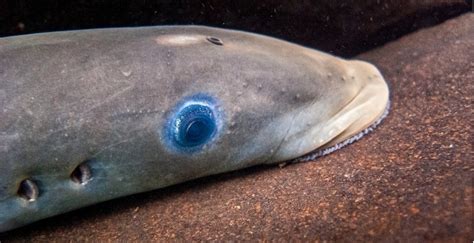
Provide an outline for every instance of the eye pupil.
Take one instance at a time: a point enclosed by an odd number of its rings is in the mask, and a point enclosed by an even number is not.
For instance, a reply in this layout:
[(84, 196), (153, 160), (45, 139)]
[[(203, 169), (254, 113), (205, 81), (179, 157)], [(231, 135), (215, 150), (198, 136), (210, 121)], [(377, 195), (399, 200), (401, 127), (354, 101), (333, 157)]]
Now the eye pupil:
[(176, 118), (173, 121), (173, 135), (175, 144), (182, 148), (191, 149), (198, 149), (209, 141), (215, 134), (217, 130), (216, 119), (213, 108), (205, 104), (190, 104), (183, 107), (178, 111)]
[(187, 141), (198, 143), (202, 141), (207, 139), (207, 138), (211, 133), (210, 128), (206, 122), (207, 121), (201, 120), (194, 120), (189, 123), (187, 127), (185, 137)]

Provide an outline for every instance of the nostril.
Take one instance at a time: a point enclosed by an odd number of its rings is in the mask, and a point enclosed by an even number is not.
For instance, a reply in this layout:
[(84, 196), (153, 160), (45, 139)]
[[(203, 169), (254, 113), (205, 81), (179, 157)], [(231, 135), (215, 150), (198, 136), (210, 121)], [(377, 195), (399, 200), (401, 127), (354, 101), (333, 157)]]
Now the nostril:
[(20, 183), (18, 191), (17, 190), (17, 195), (25, 199), (26, 200), (31, 202), (36, 200), (38, 198), (39, 194), (39, 190), (37, 185), (33, 180), (29, 179), (25, 179)]
[(206, 38), (208, 41), (216, 45), (220, 45), (222, 46), (224, 44), (221, 39), (220, 39), (216, 37), (214, 37), (210, 36)]
[(84, 185), (85, 184), (92, 179), (92, 173), (91, 169), (88, 164), (89, 161), (85, 161), (76, 167), (70, 176), (71, 180), (75, 182), (76, 183)]

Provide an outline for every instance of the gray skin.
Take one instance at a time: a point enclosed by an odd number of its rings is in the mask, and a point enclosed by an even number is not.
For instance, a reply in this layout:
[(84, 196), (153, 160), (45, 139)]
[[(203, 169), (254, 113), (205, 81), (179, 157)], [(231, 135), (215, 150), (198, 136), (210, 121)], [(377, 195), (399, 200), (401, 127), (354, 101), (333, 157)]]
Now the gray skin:
[[(348, 61), (317, 51), (272, 38), (244, 32), (197, 26), (171, 26), (70, 31), (0, 38), (0, 233), (42, 219), (88, 205), (123, 196), (164, 187), (204, 176), (261, 164), (277, 163), (299, 157), (318, 149), (329, 147), (347, 139), (373, 124), (382, 114), (388, 103), (388, 88), (380, 73), (373, 65), (360, 61)], [(165, 141), (164, 128), (179, 103), (188, 97), (200, 93), (214, 97), (221, 113), (221, 124), (215, 137), (199, 151), (185, 152), (172, 149)], [(80, 183), (70, 178), (80, 164), (87, 166), (82, 175), (88, 179)], [(222, 43), (215, 44), (206, 39), (210, 36), (218, 38)], [(22, 182), (27, 179), (30, 184), (21, 192)]]

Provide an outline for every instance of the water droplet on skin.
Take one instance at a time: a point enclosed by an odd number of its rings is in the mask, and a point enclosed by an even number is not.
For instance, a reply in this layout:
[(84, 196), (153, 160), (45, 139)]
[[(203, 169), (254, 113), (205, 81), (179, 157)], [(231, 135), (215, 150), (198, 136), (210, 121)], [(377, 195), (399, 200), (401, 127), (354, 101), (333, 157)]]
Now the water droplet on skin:
[(301, 96), (298, 92), (295, 96), (296, 99), (299, 99)]
[(248, 86), (248, 83), (245, 82), (241, 85), (245, 88)]
[(258, 84), (257, 87), (259, 90), (263, 88), (262, 84)]

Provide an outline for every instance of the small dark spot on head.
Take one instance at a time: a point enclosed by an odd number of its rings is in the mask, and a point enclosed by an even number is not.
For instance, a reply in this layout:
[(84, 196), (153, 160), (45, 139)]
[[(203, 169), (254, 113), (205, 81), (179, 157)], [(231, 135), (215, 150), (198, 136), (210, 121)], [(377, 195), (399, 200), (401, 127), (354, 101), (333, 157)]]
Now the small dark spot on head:
[(210, 36), (206, 38), (209, 42), (213, 43), (213, 44), (222, 46), (224, 44), (221, 39), (220, 39), (216, 37), (214, 37)]
[(89, 160), (86, 161), (78, 165), (73, 171), (70, 176), (71, 180), (75, 182), (76, 183), (84, 185), (85, 184), (92, 179), (92, 172), (90, 167), (89, 166)]
[(17, 195), (23, 198), (28, 201), (34, 201), (38, 198), (39, 194), (39, 190), (37, 185), (33, 180), (29, 179), (24, 179), (20, 184), (17, 193)]

